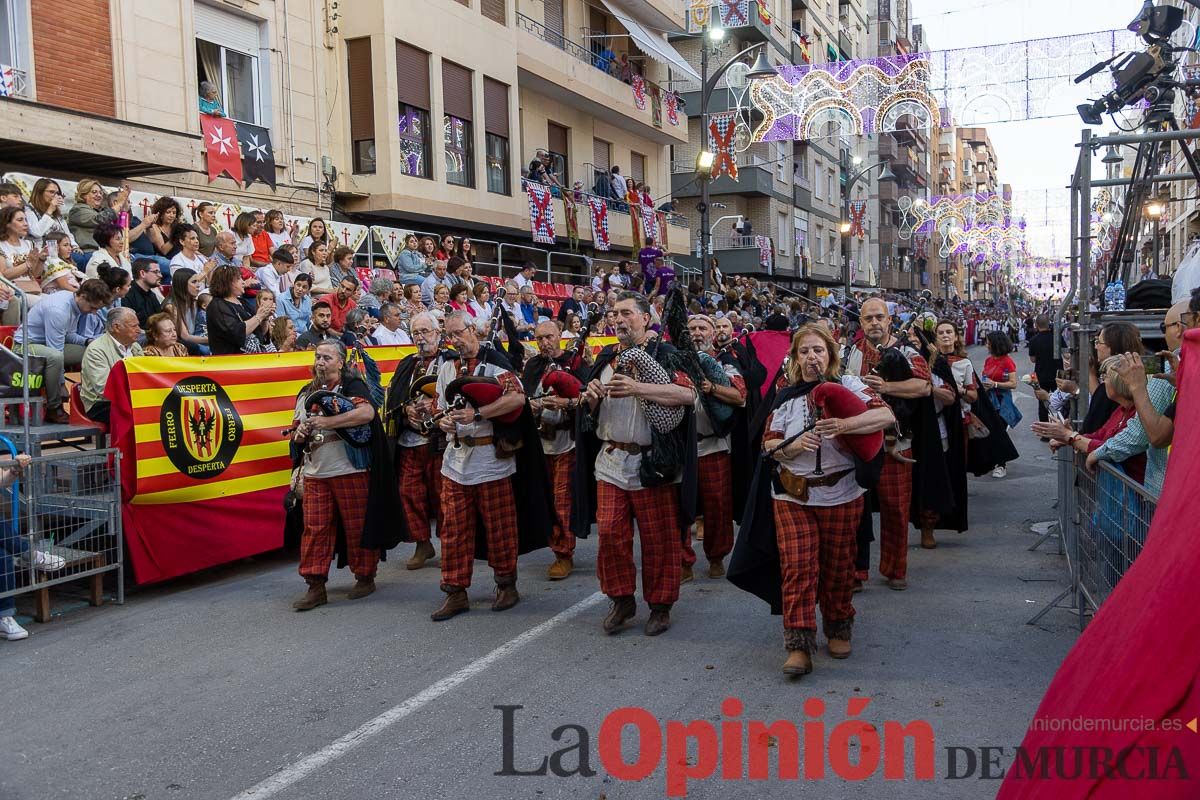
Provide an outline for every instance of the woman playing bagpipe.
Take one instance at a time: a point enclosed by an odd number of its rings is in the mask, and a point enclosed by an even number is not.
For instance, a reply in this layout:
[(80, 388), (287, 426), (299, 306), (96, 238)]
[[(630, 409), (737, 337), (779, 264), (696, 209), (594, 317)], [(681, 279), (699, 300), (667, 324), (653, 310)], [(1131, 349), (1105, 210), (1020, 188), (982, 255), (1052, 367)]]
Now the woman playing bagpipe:
[(769, 602), (773, 614), (784, 615), (784, 642), (789, 655), (782, 669), (787, 675), (804, 675), (812, 670), (811, 654), (816, 650), (816, 604), (820, 604), (830, 656), (841, 659), (850, 656), (853, 609), (855, 534), (862, 512), (865, 476), (882, 448), (884, 429), (896, 422), (891, 409), (857, 377), (841, 375), (837, 346), (825, 325), (806, 324), (796, 332), (789, 352), (788, 369), (789, 386), (777, 393), (762, 436), (762, 458), (757, 468), (728, 573), (733, 584)]
[(365, 597), (375, 590), (374, 578), (382, 553), (408, 538), (399, 510), (397, 486), (385, 438), (368, 383), (346, 367), (346, 349), (338, 341), (325, 341), (316, 346), (312, 380), (298, 395), (291, 437), (293, 464), (299, 468), (304, 526), (301, 538), (299, 573), (308, 583), (308, 592), (292, 606), (302, 612), (327, 603), (326, 587), (330, 563), (337, 553), (339, 568), (348, 563), (357, 581), (348, 596), (350, 600)]

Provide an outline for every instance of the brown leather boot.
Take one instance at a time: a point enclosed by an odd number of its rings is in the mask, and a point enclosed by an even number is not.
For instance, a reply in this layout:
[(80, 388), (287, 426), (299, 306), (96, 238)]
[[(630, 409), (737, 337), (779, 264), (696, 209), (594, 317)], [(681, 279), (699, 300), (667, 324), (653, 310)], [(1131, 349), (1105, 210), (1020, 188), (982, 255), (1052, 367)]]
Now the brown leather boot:
[(788, 657), (782, 668), (783, 673), (792, 676), (800, 676), (809, 674), (812, 670), (811, 652), (816, 649), (815, 630), (785, 629), (784, 634), (785, 646), (788, 651)]
[(891, 589), (898, 591), (903, 591), (907, 589), (907, 583), (905, 579), (899, 578), (890, 578), (886, 580), (887, 586)]
[(325, 585), (325, 579), (319, 578), (305, 578), (308, 585), (308, 589), (306, 594), (292, 604), (293, 609), (297, 611), (305, 611), (310, 610), (327, 603), (327, 597)]
[(722, 558), (709, 563), (708, 578), (717, 579), (721, 578), (726, 576), (726, 571)]
[(801, 650), (797, 650), (788, 652), (788, 657), (783, 665), (782, 670), (784, 674), (794, 676), (800, 676), (809, 674), (812, 670), (812, 662), (809, 653)]
[(502, 577), (497, 576), (496, 581), (497, 585), (496, 596), (491, 608), (492, 611), (497, 612), (507, 610), (511, 608), (517, 604), (520, 598), (516, 588), (516, 575)]
[(442, 584), (440, 589), (447, 594), (447, 598), (441, 607), (430, 616), (433, 621), (445, 621), (461, 613), (467, 612), (470, 608), (469, 599), (465, 588), (450, 585)]
[(829, 639), (828, 644), (828, 648), (830, 656), (836, 659), (844, 659), (849, 657), (852, 651), (851, 642), (847, 639)]
[(374, 577), (365, 577), (367, 578), (356, 577), (356, 583), (348, 593), (348, 599), (353, 600), (363, 598), (373, 593), (376, 588)]
[(409, 570), (414, 570), (422, 568), (428, 560), (434, 558), (436, 553), (431, 541), (426, 540), (417, 542), (413, 555), (406, 561), (406, 568)]
[(651, 612), (644, 629), (645, 635), (650, 636), (656, 636), (662, 634), (670, 628), (670, 620), (669, 613), (671, 606), (670, 604), (651, 604)]
[(694, 580), (694, 571), (692, 565), (682, 564), (681, 567), (681, 572), (680, 583), (682, 584)]
[(557, 556), (555, 562), (548, 568), (547, 578), (552, 581), (562, 580), (569, 576), (573, 569), (573, 559), (569, 557), (565, 558)]
[(630, 620), (636, 615), (636, 602), (632, 596), (619, 596), (610, 598), (612, 605), (609, 612), (603, 621), (603, 628), (606, 634), (612, 635), (620, 631), (625, 625)]
[(824, 626), (824, 632), (828, 642), (828, 649), (830, 656), (836, 659), (844, 659), (849, 657), (851, 653), (851, 638), (853, 623), (853, 618), (832, 622), (827, 622)]
[(938, 546), (934, 535), (933, 529), (925, 529), (924, 527), (921, 531), (921, 547), (924, 549), (934, 549)]

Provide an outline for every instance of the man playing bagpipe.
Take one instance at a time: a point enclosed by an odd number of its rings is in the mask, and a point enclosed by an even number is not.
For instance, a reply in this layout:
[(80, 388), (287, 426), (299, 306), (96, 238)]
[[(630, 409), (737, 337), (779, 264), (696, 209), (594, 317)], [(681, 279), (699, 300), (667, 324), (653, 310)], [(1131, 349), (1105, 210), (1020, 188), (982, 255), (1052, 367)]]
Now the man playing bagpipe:
[[(925, 358), (892, 333), (892, 320), (886, 301), (871, 297), (862, 304), (859, 315), (863, 337), (849, 347), (845, 373), (859, 378), (886, 401), (902, 424), (889, 433), (888, 450), (877, 485), (868, 501), (857, 539), (856, 580), (862, 583), (868, 576), (872, 534), (871, 507), (876, 502), (880, 513), (880, 571), (891, 589), (906, 589), (908, 535), (913, 499), (913, 459), (919, 460), (928, 444), (928, 436), (917, 438), (910, 435), (912, 431), (927, 434), (929, 425), (940, 452), (940, 443), (932, 414), (930, 371)], [(914, 437), (919, 448), (914, 457)]]
[[(696, 405), (698, 444), (698, 510), (703, 518), (704, 530), (703, 547), (709, 566), (709, 578), (725, 577), (724, 559), (733, 548), (733, 501), (732, 460), (733, 428), (739, 422), (745, 422), (735, 413), (745, 406), (747, 391), (745, 381), (733, 360), (718, 361), (713, 345), (715, 327), (710, 317), (700, 314), (689, 317), (687, 328), (706, 374), (699, 386), (700, 393)], [(684, 540), (681, 582), (691, 580), (696, 556), (688, 535)], [(743, 464), (749, 462), (743, 449), (736, 460)], [(741, 444), (745, 446), (745, 437), (741, 437)]]
[(794, 676), (810, 673), (816, 645), (816, 607), (819, 603), (830, 655), (838, 659), (850, 656), (853, 610), (855, 531), (862, 514), (864, 485), (873, 477), (870, 462), (877, 458), (884, 438), (878, 433), (896, 421), (890, 409), (862, 380), (851, 376), (841, 377), (836, 343), (824, 324), (806, 324), (796, 331), (786, 364), (788, 385), (777, 393), (761, 434), (762, 451), (729, 569), (730, 582), (770, 603), (772, 614), (782, 614), (787, 658), (782, 671)]
[(563, 580), (571, 574), (576, 541), (569, 524), (571, 501), (571, 480), (575, 463), (575, 419), (583, 384), (577, 374), (588, 371), (581, 350), (564, 351), (561, 346), (561, 332), (556, 323), (547, 321), (537, 325), (533, 334), (540, 352), (526, 362), (522, 375), (522, 383), (538, 428), (539, 437), (552, 483), (554, 502), (554, 521), (549, 545), (556, 559), (549, 568), (547, 577), (551, 580)]
[(346, 348), (338, 341), (318, 343), (314, 353), (313, 380), (299, 392), (291, 435), (293, 460), (300, 468), (304, 527), (301, 539), (299, 572), (308, 584), (308, 592), (292, 605), (298, 611), (310, 610), (327, 602), (326, 585), (330, 563), (337, 552), (340, 566), (348, 563), (357, 581), (348, 594), (349, 599), (363, 598), (375, 591), (374, 579), (382, 552), (409, 538), (402, 519), (397, 525), (398, 503), (395, 478), (383, 431), (367, 383), (346, 366)]
[(516, 587), (518, 555), (546, 546), (546, 532), (551, 528), (553, 512), (543, 457), (534, 424), (521, 383), (506, 357), (492, 348), (482, 348), (477, 326), (485, 323), (460, 310), (445, 319), (445, 331), (459, 355), (458, 362), (444, 362), (438, 372), (434, 418), (451, 440), (443, 456), (441, 497), (442, 519), (441, 589), (448, 595), (443, 605), (431, 615), (434, 621), (444, 621), (470, 609), (468, 595), (474, 558), (485, 558), (493, 571), (497, 589), (492, 611), (508, 610), (520, 600)]
[(650, 304), (642, 294), (621, 291), (615, 304), (617, 345), (604, 348), (592, 366), (577, 429), (577, 455), (572, 527), (576, 536), (587, 537), (594, 519), (600, 536), (597, 570), (602, 590), (613, 602), (602, 626), (609, 635), (620, 631), (636, 614), (636, 571), (633, 558), (633, 524), (637, 523), (641, 543), (643, 595), (651, 610), (644, 632), (653, 637), (670, 628), (670, 608), (678, 600), (682, 541), (696, 514), (696, 427), (692, 408), (697, 394), (677, 359), (676, 349), (650, 334)]
[(395, 438), (395, 450), (401, 500), (405, 522), (416, 547), (406, 566), (410, 570), (418, 569), (436, 555), (431, 539), (431, 524), (440, 521), (441, 466), (447, 439), (438, 427), (429, 423), (433, 413), (433, 397), (440, 368), (446, 362), (456, 362), (458, 357), (453, 351), (440, 349), (441, 330), (437, 320), (429, 313), (419, 313), (410, 320), (410, 334), (418, 351), (400, 361), (389, 385), (386, 420), (389, 434)]

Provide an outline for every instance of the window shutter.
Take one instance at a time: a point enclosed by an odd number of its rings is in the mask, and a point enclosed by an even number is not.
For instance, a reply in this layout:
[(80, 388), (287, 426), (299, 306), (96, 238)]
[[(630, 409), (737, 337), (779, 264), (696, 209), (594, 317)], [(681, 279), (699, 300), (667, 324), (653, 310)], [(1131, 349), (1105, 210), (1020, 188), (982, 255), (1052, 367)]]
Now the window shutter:
[(195, 33), (197, 37), (256, 57), (260, 56), (259, 22), (250, 18), (230, 13), (216, 7), (197, 2), (193, 5)]
[(481, 0), (481, 12), (485, 17), (502, 25), (506, 25), (506, 5), (505, 0)]
[(347, 41), (350, 119), (351, 138), (355, 141), (374, 138), (374, 122), (371, 38), (365, 37)]
[(444, 109), (446, 114), (468, 121), (472, 120), (472, 91), (471, 86), (472, 74), (470, 70), (448, 61), (442, 60), (442, 78)]
[(568, 148), (568, 129), (554, 123), (548, 123), (548, 150), (564, 155), (569, 155)]
[(608, 142), (598, 139), (594, 139), (594, 145), (593, 162), (597, 171), (603, 171), (608, 172), (611, 168), (611, 146)]
[(396, 45), (397, 80), (398, 88), (398, 101), (427, 111), (431, 109), (430, 100), (430, 85), (429, 54), (397, 39)]
[(563, 0), (544, 0), (544, 25), (547, 30), (561, 37), (564, 32), (564, 13)]
[(485, 76), (484, 81), (484, 94), (485, 128), (486, 132), (509, 138), (508, 86)]
[(630, 176), (639, 183), (645, 182), (645, 158), (642, 154), (631, 153)]

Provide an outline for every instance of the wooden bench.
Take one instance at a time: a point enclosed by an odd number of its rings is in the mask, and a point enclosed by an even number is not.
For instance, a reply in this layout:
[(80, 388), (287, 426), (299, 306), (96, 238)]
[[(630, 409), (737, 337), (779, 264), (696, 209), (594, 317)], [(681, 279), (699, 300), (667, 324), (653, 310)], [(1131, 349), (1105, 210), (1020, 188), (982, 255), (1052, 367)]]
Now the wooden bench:
[[(82, 572), (104, 567), (107, 563), (104, 554), (56, 545), (48, 540), (42, 540), (36, 545), (36, 549), (43, 549), (65, 559), (66, 563), (62, 569), (55, 573), (44, 573), (47, 577), (53, 579), (58, 574), (74, 572)], [(35, 590), (34, 594), (35, 606), (34, 617), (38, 623), (47, 623), (51, 618), (50, 590), (70, 580), (69, 573), (63, 583), (58, 583)], [(90, 581), (88, 601), (91, 606), (96, 607), (103, 604), (103, 581), (105, 572), (99, 572), (82, 578)]]

